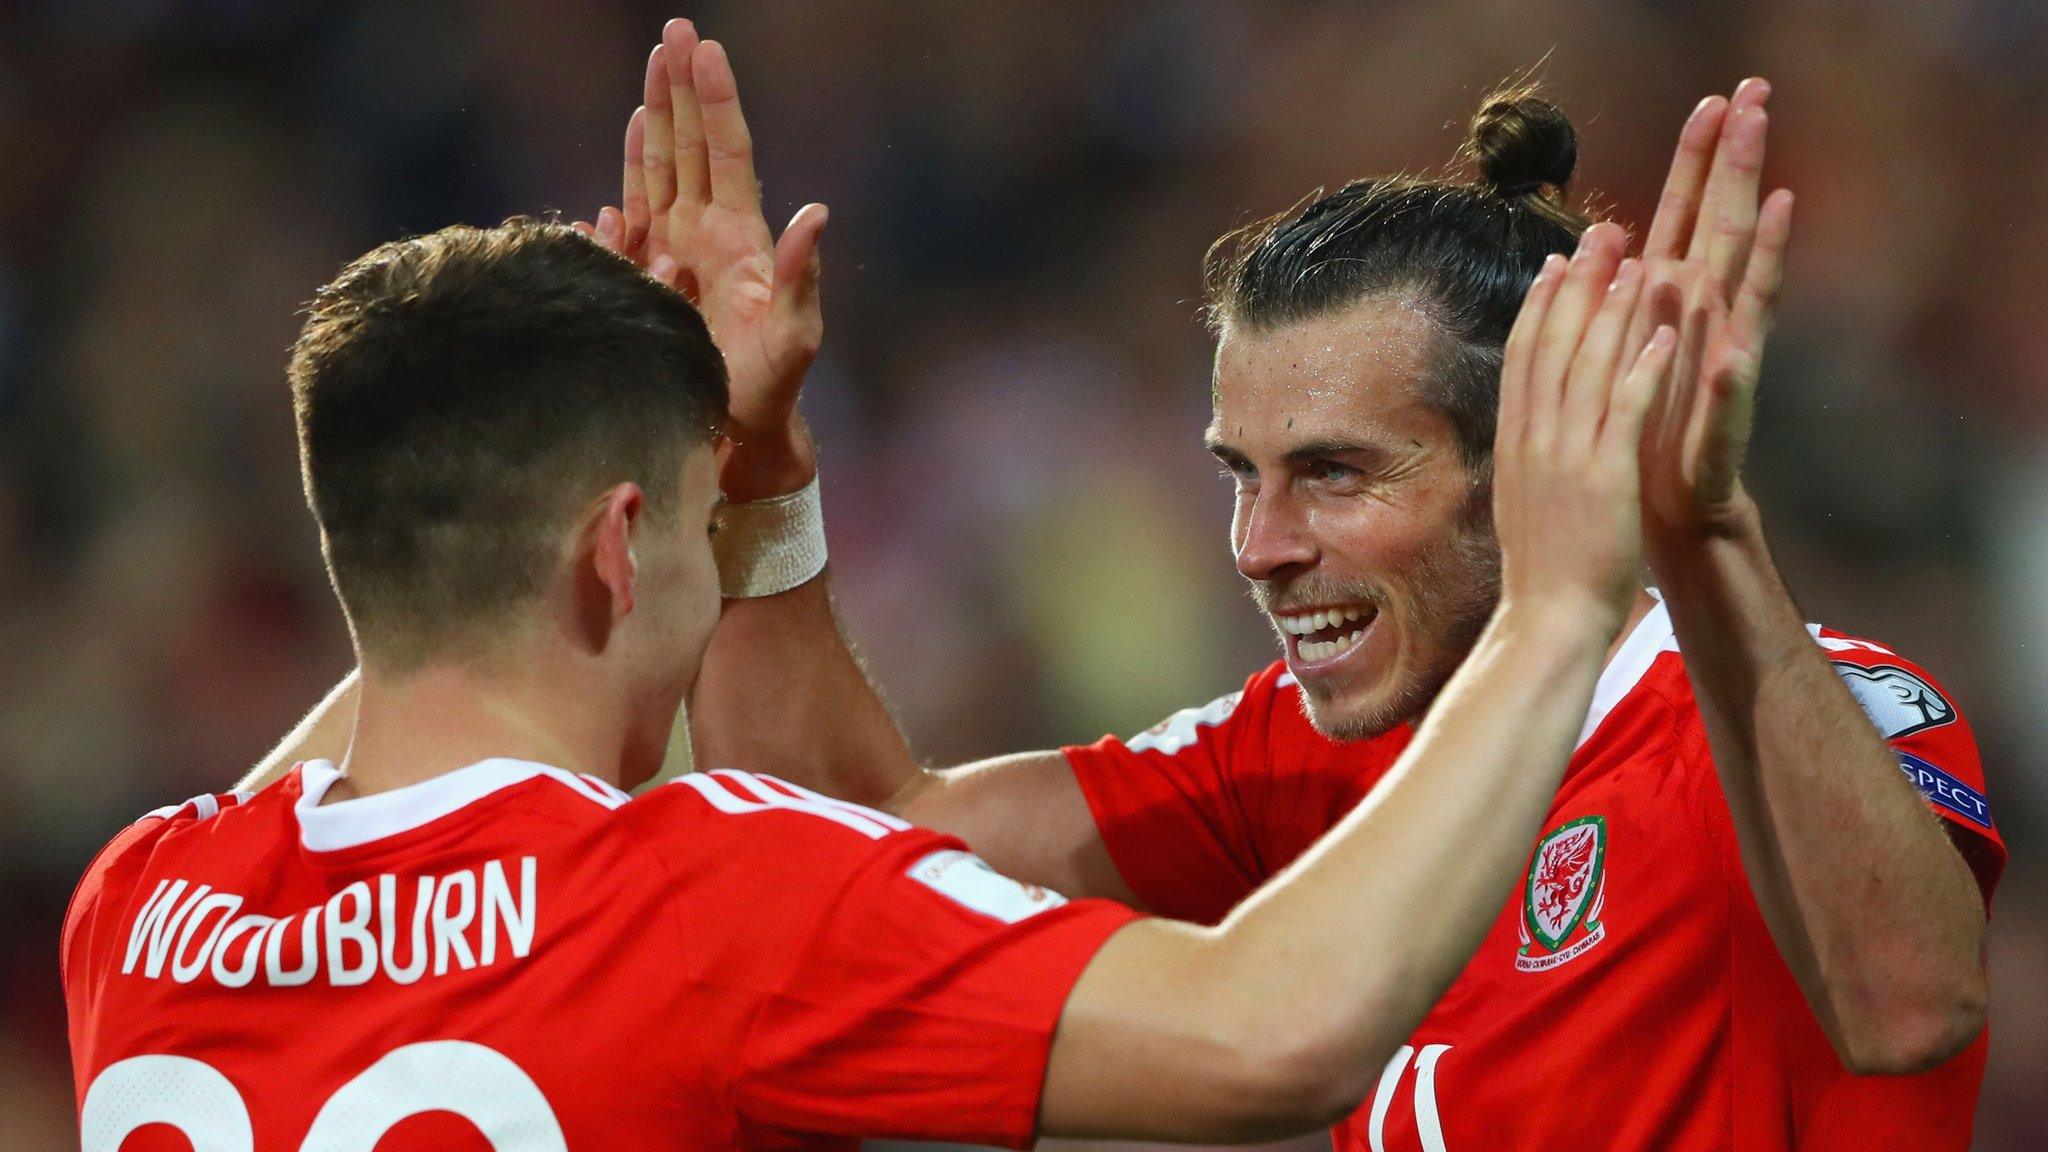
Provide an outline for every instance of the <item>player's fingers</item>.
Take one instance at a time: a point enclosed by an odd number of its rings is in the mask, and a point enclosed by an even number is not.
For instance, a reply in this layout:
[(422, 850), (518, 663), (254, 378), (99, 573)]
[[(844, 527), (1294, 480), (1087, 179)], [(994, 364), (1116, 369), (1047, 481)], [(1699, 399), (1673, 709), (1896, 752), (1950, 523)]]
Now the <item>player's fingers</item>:
[(1618, 225), (1602, 222), (1587, 229), (1548, 310), (1537, 342), (1530, 379), (1531, 433), (1554, 432), (1566, 374), (1592, 316), (1599, 305), (1621, 257), (1626, 235)]
[(570, 227), (580, 234), (593, 239), (597, 239), (597, 233), (594, 225), (585, 221), (578, 220), (570, 222)]
[[(1640, 333), (1644, 345), (1657, 327), (1668, 326), (1682, 334), (1682, 325), (1690, 295), (1690, 285), (1700, 279), (1696, 270), (1683, 263), (1667, 263), (1654, 269), (1646, 267), (1645, 283), (1638, 303), (1637, 316), (1631, 326), (1631, 341)], [(1670, 408), (1672, 389), (1666, 389), (1651, 416), (1652, 424), (1660, 427), (1674, 420), (1682, 425), (1683, 417)], [(1630, 359), (1640, 354), (1641, 348), (1632, 343), (1627, 347)]]
[(1496, 458), (1511, 458), (1518, 451), (1525, 434), (1529, 416), (1528, 382), (1538, 336), (1567, 266), (1565, 256), (1553, 254), (1547, 257), (1527, 292), (1504, 348), (1496, 434)]
[(624, 231), (622, 251), (626, 255), (637, 260), (648, 233), (650, 212), (646, 190), (643, 151), (647, 112), (645, 106), (637, 107), (629, 120), (626, 136), (622, 199)]
[(1717, 94), (1701, 100), (1682, 127), (1675, 153), (1642, 251), (1645, 259), (1680, 258), (1686, 250), (1719, 134), (1728, 109), (1728, 101)]
[(1570, 366), (1564, 397), (1564, 434), (1586, 448), (1594, 444), (1622, 372), (1623, 337), (1635, 307), (1642, 283), (1642, 267), (1639, 261), (1625, 259), (1619, 264)]
[(672, 100), (669, 88), (665, 48), (658, 46), (650, 53), (643, 84), (645, 115), (642, 164), (650, 213), (654, 217), (667, 213), (676, 194), (673, 147), (674, 134)]
[(1622, 461), (1637, 459), (1648, 414), (1659, 405), (1660, 398), (1670, 387), (1678, 339), (1676, 330), (1671, 325), (1659, 325), (1614, 391), (1600, 431), (1599, 450), (1603, 455)]
[(759, 211), (759, 190), (754, 166), (751, 136), (740, 107), (736, 81), (725, 49), (717, 41), (706, 40), (698, 44), (692, 63), (696, 94), (702, 110), (712, 201), (743, 211)]
[(678, 18), (669, 21), (663, 28), (663, 47), (667, 68), (673, 130), (674, 167), (678, 203), (702, 206), (710, 199), (710, 188), (702, 114), (694, 84), (694, 57), (699, 38), (694, 26), (689, 20)]
[(622, 214), (619, 209), (607, 206), (601, 210), (594, 228), (594, 234), (599, 243), (615, 253), (623, 253), (624, 224)]
[(1710, 282), (1702, 281), (1693, 291), (1687, 302), (1673, 361), (1667, 407), (1672, 417), (1659, 431), (1663, 449), (1679, 460), (1688, 460), (1698, 443), (1700, 427), (1709, 399), (1703, 373), (1707, 343), (1714, 323)]
[(1773, 321), (1776, 303), (1782, 283), (1785, 253), (1789, 243), (1794, 198), (1790, 190), (1780, 189), (1767, 198), (1760, 212), (1755, 239), (1741, 288), (1737, 294), (1731, 317), (1731, 336), (1738, 344), (1753, 355), (1759, 353)]
[(667, 287), (678, 288), (681, 267), (674, 257), (664, 253), (656, 257), (648, 267), (647, 271), (649, 276)]
[(774, 255), (774, 293), (778, 303), (786, 300), (800, 307), (808, 299), (815, 299), (821, 270), (819, 255), (821, 235), (829, 218), (829, 211), (824, 204), (810, 203), (797, 212), (776, 243)]
[(1768, 131), (1768, 114), (1764, 106), (1770, 87), (1761, 80), (1748, 80), (1737, 92), (1718, 142), (1706, 192), (1687, 250), (1688, 259), (1703, 260), (1727, 297), (1732, 296), (1740, 283), (1757, 220), (1757, 204)]

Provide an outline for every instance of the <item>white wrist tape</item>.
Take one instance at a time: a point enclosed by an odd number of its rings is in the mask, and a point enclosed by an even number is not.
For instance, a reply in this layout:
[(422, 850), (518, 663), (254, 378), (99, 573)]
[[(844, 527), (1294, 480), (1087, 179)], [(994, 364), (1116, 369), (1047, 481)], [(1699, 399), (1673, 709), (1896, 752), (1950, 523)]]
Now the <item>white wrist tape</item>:
[(775, 595), (800, 586), (823, 572), (827, 558), (818, 479), (814, 478), (798, 492), (763, 500), (728, 504), (722, 509), (720, 527), (711, 539), (724, 598), (755, 598)]

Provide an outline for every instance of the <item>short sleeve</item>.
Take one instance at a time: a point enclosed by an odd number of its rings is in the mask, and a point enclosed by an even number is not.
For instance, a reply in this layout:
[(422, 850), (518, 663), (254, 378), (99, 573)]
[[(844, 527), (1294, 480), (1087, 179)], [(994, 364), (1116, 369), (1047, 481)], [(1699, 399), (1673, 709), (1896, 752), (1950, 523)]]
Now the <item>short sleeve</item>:
[(1256, 835), (1240, 798), (1237, 771), (1247, 755), (1256, 755), (1256, 716), (1268, 695), (1260, 675), (1239, 690), (1195, 708), (1184, 709), (1128, 740), (1107, 735), (1093, 744), (1063, 748), (1105, 844), (1121, 876), (1145, 907), (1159, 914), (1202, 923), (1214, 923), (1259, 886), (1265, 872), (1256, 849)]
[(1932, 811), (1946, 822), (1952, 836), (1974, 872), (1988, 904), (2008, 854), (1992, 814), (1981, 757), (1971, 727), (1952, 697), (1924, 668), (1883, 646), (1821, 629), (1816, 637), (1844, 682), (1896, 755), (1902, 772), (1916, 786)]
[(1138, 914), (1108, 901), (1074, 901), (1000, 876), (949, 837), (914, 828), (880, 838), (810, 925), (777, 986), (763, 999), (745, 1043), (733, 1102), (744, 1121), (779, 1131), (1026, 1147), (1032, 1142), (1054, 1032), (1071, 989), (1105, 940)]
[(1278, 662), (1251, 678), (1243, 689), (1201, 707), (1184, 710), (1127, 741), (1113, 737), (1063, 750), (1089, 805), (1100, 834), (1124, 880), (1148, 909), (1162, 915), (1203, 923), (1214, 923), (1309, 847), (1356, 805), (1398, 756), (1411, 734), (1405, 726), (1367, 740), (1339, 743), (1317, 734), (1303, 713), (1293, 679)]

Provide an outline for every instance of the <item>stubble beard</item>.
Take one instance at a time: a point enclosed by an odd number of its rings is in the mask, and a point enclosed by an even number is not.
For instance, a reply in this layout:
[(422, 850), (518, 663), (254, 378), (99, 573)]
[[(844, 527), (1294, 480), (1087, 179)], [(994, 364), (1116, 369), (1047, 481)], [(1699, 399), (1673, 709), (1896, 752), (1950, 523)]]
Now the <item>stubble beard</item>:
[(1454, 533), (1420, 560), (1408, 585), (1411, 594), (1392, 605), (1385, 596), (1374, 598), (1383, 610), (1397, 609), (1404, 636), (1413, 644), (1418, 638), (1429, 647), (1419, 667), (1406, 671), (1398, 682), (1375, 685), (1361, 701), (1346, 701), (1344, 690), (1303, 681), (1301, 699), (1306, 718), (1323, 737), (1339, 742), (1369, 739), (1421, 718), (1473, 648), (1494, 613), (1500, 598), (1500, 552), (1489, 521), (1483, 515), (1462, 517)]

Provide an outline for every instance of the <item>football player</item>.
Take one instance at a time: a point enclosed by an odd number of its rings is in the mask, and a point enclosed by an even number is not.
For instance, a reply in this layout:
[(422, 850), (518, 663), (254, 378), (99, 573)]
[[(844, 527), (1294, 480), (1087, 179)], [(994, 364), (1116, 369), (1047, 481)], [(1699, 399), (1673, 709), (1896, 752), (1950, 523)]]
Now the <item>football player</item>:
[[(816, 584), (822, 561), (805, 498), (724, 501), (787, 462), (750, 421), (787, 404), (816, 342), (817, 212), (769, 247), (721, 52), (692, 44), (706, 136), (653, 195), (700, 209), (671, 213), (658, 239), (664, 276), (688, 280), (726, 344), (723, 362), (701, 315), (675, 290), (569, 227), (522, 220), (392, 242), (355, 261), (315, 299), (290, 365), (304, 484), (361, 667), (345, 756), (301, 763), (265, 791), (204, 796), (145, 816), (95, 858), (65, 919), (63, 971), (85, 1152), (118, 1152), (142, 1128), (206, 1152), (392, 1152), (485, 1142), (494, 1150), (846, 1147), (868, 1135), (1025, 1145), (1042, 1134), (1242, 1141), (1310, 1130), (1352, 1110), (1485, 933), (1555, 790), (1641, 567), (1638, 445), (1679, 343), (1665, 324), (1639, 355), (1623, 353), (1643, 270), (1616, 267), (1617, 228), (1590, 230), (1576, 260), (1549, 259), (1508, 344), (1490, 513), (1503, 556), (1501, 603), (1384, 787), (1256, 897), (1213, 928), (1145, 917), (1111, 901), (1067, 899), (994, 873), (954, 838), (744, 770), (692, 775), (633, 800), (623, 791), (653, 776), (727, 596), (767, 600)], [(763, 678), (757, 693), (804, 690)], [(672, 131), (650, 113), (645, 140)]]
[[(1344, 1149), (1965, 1149), (1985, 1061), (1984, 919), (2004, 856), (1968, 720), (1933, 674), (1884, 644), (1808, 625), (1777, 573), (1741, 473), (1761, 357), (1790, 227), (1791, 193), (1760, 195), (1770, 87), (1753, 79), (1688, 118), (1641, 254), (1649, 276), (1693, 285), (1715, 331), (1658, 415), (1643, 455), (1647, 552), (1656, 592), (1638, 588), (1515, 896), (1502, 905), (1476, 958), (1385, 1068), (1371, 1102), (1336, 1130)], [(1241, 689), (1139, 735), (933, 772), (914, 764), (840, 643), (823, 587), (728, 604), (691, 707), (704, 761), (760, 765), (959, 835), (1009, 875), (1214, 923), (1370, 795), (1442, 696), (1498, 599), (1497, 527), (1487, 517), (1501, 352), (1519, 301), (1548, 254), (1570, 250), (1590, 222), (1567, 205), (1577, 146), (1568, 119), (1542, 99), (1510, 92), (1488, 102), (1470, 125), (1471, 180), (1365, 179), (1235, 234), (1211, 252), (1209, 310), (1217, 338), (1209, 445), (1234, 481), (1231, 550), (1283, 651)], [(653, 85), (645, 97), (687, 145), (698, 107)], [(795, 424), (786, 433), (794, 484), (810, 462)], [(681, 61), (690, 33), (674, 27), (668, 61)], [(1357, 939), (1412, 930), (1389, 920)], [(751, 689), (766, 677), (786, 687), (770, 698)], [(1597, 260), (1619, 263), (1619, 245), (1596, 245)]]
[[(1646, 278), (1688, 286), (1714, 330), (1655, 417), (1643, 455), (1648, 554), (1658, 593), (1639, 589), (1514, 895), (1457, 983), (1384, 1067), (1369, 1104), (1337, 1127), (1340, 1148), (1966, 1148), (1985, 1054), (1984, 915), (2004, 858), (1968, 721), (1929, 672), (1882, 645), (1806, 624), (1777, 574), (1740, 475), (1756, 381), (1790, 227), (1790, 193), (1760, 197), (1769, 86), (1754, 79), (1688, 117), (1642, 255)], [(840, 638), (822, 578), (772, 597), (728, 599), (691, 702), (702, 759), (759, 766), (961, 835), (998, 868), (1023, 879), (1214, 923), (1371, 794), (1437, 702), (1496, 599), (1500, 568), (1486, 502), (1502, 349), (1518, 303), (1547, 255), (1572, 249), (1589, 222), (1566, 205), (1577, 146), (1568, 119), (1542, 100), (1509, 94), (1489, 102), (1471, 126), (1477, 180), (1364, 180), (1235, 235), (1212, 253), (1210, 310), (1218, 338), (1210, 444), (1236, 481), (1231, 546), (1284, 651), (1242, 689), (1136, 736), (934, 771), (916, 764)], [(592, 232), (685, 286), (722, 267), (671, 250), (705, 221), (730, 222), (671, 160), (702, 153), (730, 166), (750, 150), (724, 57), (674, 21), (648, 71), (644, 110), (629, 128), (624, 210), (602, 213)], [(799, 490), (816, 470), (795, 401), (798, 372), (747, 429), (746, 499)], [(284, 747), (345, 748), (350, 702), (347, 682)], [(822, 219), (814, 206), (791, 223), (799, 238)]]

